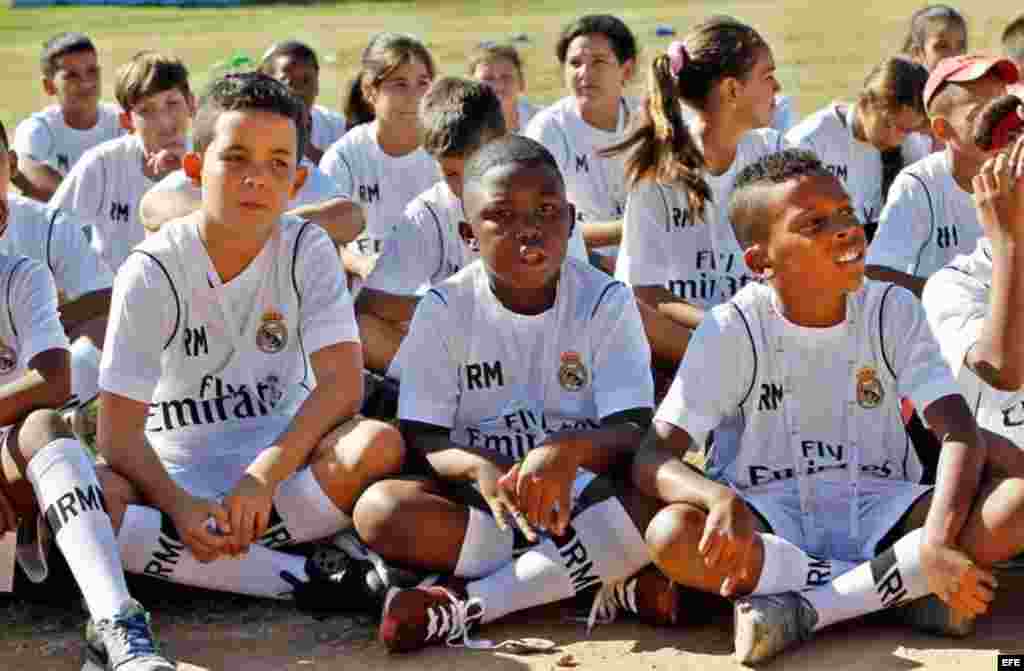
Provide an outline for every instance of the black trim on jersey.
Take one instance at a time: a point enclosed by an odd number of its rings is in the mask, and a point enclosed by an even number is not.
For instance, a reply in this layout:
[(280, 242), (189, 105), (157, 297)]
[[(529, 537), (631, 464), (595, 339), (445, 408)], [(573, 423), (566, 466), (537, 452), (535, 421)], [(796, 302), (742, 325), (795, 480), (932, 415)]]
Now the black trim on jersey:
[(46, 266), (55, 277), (56, 275), (52, 262), (52, 254), (51, 252), (53, 235), (56, 219), (60, 212), (60, 207), (55, 207), (49, 221), (46, 248)]
[(166, 350), (174, 340), (180, 325), (181, 315), (181, 303), (179, 294), (169, 273), (163, 263), (153, 255), (141, 249), (135, 249), (133, 251), (144, 255), (156, 263), (162, 271), (166, 277), (175, 299), (176, 309), (176, 315), (174, 327), (170, 336), (162, 349)]
[[(357, 186), (355, 178), (355, 173), (343, 153), (340, 151), (336, 154), (344, 164), (349, 173), (353, 188), (353, 192), (357, 190)], [(350, 199), (354, 201), (357, 195), (354, 192), (349, 194)]]
[(19, 338), (11, 306), (12, 304), (11, 296), (12, 292), (13, 278), (18, 269), (21, 265), (29, 260), (27, 257), (22, 257), (13, 266), (8, 276), (6, 291), (7, 310), (12, 331), (15, 337)]
[(309, 363), (304, 344), (302, 334), (302, 295), (299, 289), (296, 272), (299, 248), (303, 237), (311, 222), (305, 220), (296, 236), (293, 254), (291, 271), (293, 287), (295, 291), (297, 299), (297, 305), (299, 313), (297, 320), (297, 333), (298, 343), (303, 362), (304, 373), (300, 385), (304, 386), (309, 377)]
[(880, 302), (878, 323), (879, 337), (879, 341), (882, 358), (890, 373), (894, 378), (898, 378), (886, 352), (885, 341), (884, 320), (884, 316), (886, 301), (891, 291), (896, 285), (890, 283), (883, 294), (882, 298)]
[(747, 391), (739, 402), (740, 409), (746, 403), (753, 391), (756, 384), (759, 363), (758, 360), (756, 343), (754, 339), (750, 325), (742, 310), (734, 303), (728, 303), (734, 308), (742, 320), (748, 335), (751, 345), (753, 354), (754, 368), (752, 377)]
[(650, 426), (653, 421), (653, 409), (649, 407), (635, 407), (629, 409), (618, 411), (600, 419), (601, 426), (617, 426), (629, 424), (635, 424), (639, 428), (645, 430)]
[(447, 308), (448, 302), (442, 293), (434, 288), (428, 289), (428, 293), (434, 294)]
[(917, 271), (920, 265), (922, 256), (925, 248), (934, 235), (935, 223), (935, 218), (933, 202), (927, 186), (923, 179), (908, 171), (906, 174), (916, 180), (924, 190), (928, 202), (930, 215), (929, 218), (929, 235), (921, 246), (918, 252), (914, 270)]
[(437, 225), (437, 229), (441, 252), (439, 260), (438, 273), (442, 275), (444, 268), (444, 262), (446, 245), (445, 244), (443, 226), (438, 216), (434, 210), (426, 200), (421, 201), (424, 206), (430, 213), (434, 219)]
[(612, 281), (604, 288), (596, 301), (591, 316), (591, 320), (595, 317), (597, 312), (601, 305), (601, 304), (605, 297), (611, 289), (617, 286), (625, 286), (621, 281)]

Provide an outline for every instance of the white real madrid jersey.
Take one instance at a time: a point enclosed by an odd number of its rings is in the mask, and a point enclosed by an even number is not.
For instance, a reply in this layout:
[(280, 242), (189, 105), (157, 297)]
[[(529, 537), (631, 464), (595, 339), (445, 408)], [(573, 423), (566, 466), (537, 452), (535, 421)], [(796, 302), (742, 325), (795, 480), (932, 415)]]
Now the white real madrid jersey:
[(56, 289), (51, 276), (44, 266), (37, 261), (23, 256), (0, 255), (0, 368), (0, 386), (12, 383), (25, 374), (33, 357), (49, 349), (68, 349), (68, 341), (59, 318)]
[(906, 432), (900, 414), (900, 398), (908, 398), (920, 409), (945, 396), (960, 393), (915, 296), (892, 284), (869, 281), (847, 299), (847, 318), (835, 327), (809, 328), (793, 324), (781, 315), (775, 290), (764, 284), (751, 284), (729, 302), (714, 308), (695, 332), (673, 384), (655, 418), (672, 424), (699, 438), (714, 430), (714, 444), (707, 466), (708, 476), (742, 490), (771, 491), (808, 478), (835, 483), (831, 491), (847, 492), (845, 487), (853, 477), (870, 486), (870, 478), (919, 482), (923, 474), (921, 462)]
[(44, 264), (52, 275), (60, 297), (64, 300), (74, 300), (85, 294), (110, 287), (113, 280), (113, 276), (91, 247), (78, 221), (60, 209), (49, 207), (36, 201), (13, 194), (7, 194), (8, 214), (7, 226), (0, 238), (0, 253), (12, 256), (26, 256)]
[(950, 152), (946, 150), (934, 153), (904, 169), (894, 181), (881, 216), (877, 233), (868, 251), (867, 264), (889, 268), (917, 277), (926, 278), (953, 260), (958, 254), (970, 254), (983, 234), (971, 195), (960, 187), (952, 176)]
[(710, 307), (726, 300), (717, 279), (715, 257), (712, 246), (710, 219), (716, 203), (706, 202), (704, 219), (694, 216), (690, 211), (686, 190), (661, 184), (652, 179), (644, 179), (629, 192), (626, 208), (622, 242), (615, 271), (616, 278), (631, 286), (661, 286), (680, 298), (700, 307)]
[(314, 383), (308, 355), (338, 342), (359, 342), (352, 307), (336, 251), (323, 229), (288, 215), (257, 256), (239, 276), (222, 285), (217, 278), (193, 217), (172, 221), (135, 250), (117, 275), (100, 376), (100, 388), (148, 404), (146, 436), (163, 460), (183, 464), (199, 464), (218, 455), (258, 451), (270, 445), (285, 428)]
[[(555, 159), (565, 180), (568, 199), (576, 207), (577, 223), (601, 222), (621, 219), (625, 210), (626, 189), (624, 171), (625, 158), (621, 156), (612, 158), (600, 157), (599, 151), (623, 141), (636, 103), (625, 98), (621, 99), (618, 123), (615, 130), (610, 132), (593, 127), (580, 116), (575, 98), (569, 96), (536, 113), (523, 134), (545, 146)], [(614, 248), (606, 248), (605, 252), (615, 252)]]
[[(290, 199), (287, 206), (289, 210), (318, 203), (341, 196), (340, 190), (335, 183), (320, 170), (317, 166), (307, 159), (303, 158), (300, 165), (308, 171), (306, 180), (294, 198)], [(180, 169), (170, 173), (152, 187), (149, 191), (172, 191), (187, 192), (198, 198), (201, 197), (201, 189), (185, 174), (184, 170)]]
[(141, 139), (133, 134), (101, 144), (87, 151), (63, 181), (51, 200), (50, 205), (66, 211), (86, 225), (92, 225), (92, 246), (111, 271), (115, 273), (134, 247), (143, 240), (145, 231), (138, 217), (138, 204), (144, 194), (154, 183), (143, 172), (145, 156)]
[[(398, 295), (410, 296), (422, 294), (429, 286), (439, 283), (475, 260), (479, 255), (466, 245), (459, 232), (459, 225), (466, 220), (462, 202), (451, 190), (443, 179), (411, 201), (405, 211), (405, 223), (397, 227), (383, 245), (380, 256), (366, 282), (365, 287)], [(575, 226), (569, 242), (568, 255), (587, 262), (587, 254), (580, 227)]]
[(1009, 439), (1017, 445), (1024, 447), (1024, 390), (1002, 391), (991, 387), (965, 365), (966, 354), (981, 337), (984, 324), (991, 311), (990, 301), (993, 265), (991, 245), (987, 238), (981, 238), (973, 254), (958, 257), (948, 266), (934, 273), (927, 283), (921, 299), (932, 328), (942, 348), (942, 352), (958, 381), (969, 406), (975, 413), (979, 425)]
[(563, 266), (554, 306), (542, 314), (529, 316), (509, 311), (493, 296), (482, 261), (477, 261), (427, 292), (417, 309), (399, 357), (415, 357), (416, 366), (403, 367), (399, 404), (399, 418), (451, 428), (451, 439), (457, 444), (494, 450), (517, 459), (542, 441), (546, 434), (568, 428), (597, 428), (604, 417), (629, 409), (653, 407), (653, 384), (650, 372), (650, 352), (631, 290), (579, 260), (568, 259)]
[(351, 252), (363, 254), (375, 254), (381, 251), (383, 242), (391, 233), (395, 227), (404, 223), (403, 213), (409, 202), (432, 186), (440, 176), (435, 160), (421, 147), (401, 157), (390, 156), (381, 149), (377, 139), (378, 123), (374, 121), (354, 127), (325, 152), (320, 164), (320, 169), (336, 182), (342, 196), (361, 204), (367, 224), (359, 237), (347, 245)]
[(323, 151), (330, 147), (346, 133), (346, 121), (343, 115), (320, 105), (314, 105), (311, 110), (312, 125), (309, 140), (313, 146)]
[(79, 130), (66, 125), (60, 105), (51, 105), (25, 119), (17, 126), (12, 148), (20, 155), (29, 157), (38, 162), (46, 164), (62, 175), (66, 175), (86, 151), (95, 146), (122, 136), (127, 132), (120, 126), (118, 106), (107, 103), (99, 103), (97, 123), (91, 129)]

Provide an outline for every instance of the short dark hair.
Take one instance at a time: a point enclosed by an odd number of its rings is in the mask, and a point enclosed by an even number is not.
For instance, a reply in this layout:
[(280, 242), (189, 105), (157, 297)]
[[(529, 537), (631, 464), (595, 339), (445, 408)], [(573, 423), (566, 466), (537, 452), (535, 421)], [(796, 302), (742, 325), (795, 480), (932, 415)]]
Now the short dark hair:
[(1020, 63), (1024, 62), (1024, 14), (1021, 14), (1008, 24), (1002, 33), (1001, 40), (1002, 45), (1005, 55), (1016, 63)]
[(296, 97), (281, 83), (265, 74), (257, 72), (230, 73), (213, 81), (203, 96), (193, 126), (193, 150), (201, 154), (212, 144), (217, 119), (225, 112), (255, 110), (271, 112), (291, 120), (295, 124), (297, 137), (296, 156), (297, 163), (301, 161), (307, 141), (306, 114), (304, 103)]
[(729, 202), (729, 216), (738, 242), (744, 250), (765, 238), (769, 222), (765, 212), (765, 201), (759, 196), (762, 189), (807, 176), (832, 176), (814, 153), (804, 149), (786, 149), (763, 157), (743, 169), (736, 178)]
[(62, 32), (52, 37), (43, 43), (43, 47), (40, 59), (40, 64), (43, 75), (48, 78), (52, 78), (58, 70), (58, 60), (65, 55), (86, 51), (96, 52), (95, 46), (89, 37), (81, 33), (75, 32)]
[(523, 60), (515, 46), (508, 44), (495, 44), (485, 43), (478, 46), (470, 55), (470, 59), (468, 63), (468, 76), (475, 76), (476, 69), (482, 64), (489, 64), (501, 60), (505, 60), (511, 63), (518, 72), (521, 82), (525, 81)]
[(507, 130), (499, 98), (489, 86), (472, 80), (455, 77), (444, 77), (434, 82), (421, 100), (419, 113), (423, 136), (423, 149), (435, 157), (467, 157), (479, 148), (489, 136), (502, 136)]
[(620, 18), (607, 14), (594, 14), (582, 16), (564, 27), (556, 44), (556, 53), (559, 63), (564, 64), (569, 46), (574, 39), (583, 35), (598, 34), (604, 35), (608, 40), (620, 64), (635, 59), (638, 53), (636, 38), (627, 25)]
[(279, 57), (286, 56), (308, 62), (318, 73), (320, 69), (318, 58), (315, 51), (305, 43), (295, 40), (288, 40), (272, 44), (262, 57), (259, 69), (266, 74), (270, 74), (269, 70), (273, 61)]
[(556, 160), (544, 146), (533, 140), (517, 134), (511, 134), (485, 144), (470, 157), (466, 164), (464, 172), (464, 189), (474, 182), (479, 182), (483, 175), (493, 168), (510, 164), (534, 164), (550, 167), (564, 185), (564, 181)]

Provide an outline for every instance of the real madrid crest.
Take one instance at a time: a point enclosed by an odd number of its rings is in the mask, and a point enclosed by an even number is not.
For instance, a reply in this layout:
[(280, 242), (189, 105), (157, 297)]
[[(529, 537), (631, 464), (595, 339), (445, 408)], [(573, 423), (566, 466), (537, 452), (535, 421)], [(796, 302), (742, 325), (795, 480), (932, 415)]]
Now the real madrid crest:
[(0, 375), (5, 375), (10, 373), (17, 367), (17, 352), (0, 341)]
[(857, 402), (862, 408), (869, 409), (873, 409), (880, 406), (884, 398), (884, 390), (876, 372), (872, 367), (864, 367), (857, 372), (856, 379), (856, 390)]
[(282, 315), (274, 310), (269, 310), (263, 314), (256, 336), (257, 347), (265, 353), (272, 354), (282, 351), (288, 343), (288, 330)]
[(578, 391), (587, 385), (589, 378), (589, 374), (587, 369), (583, 363), (582, 358), (579, 353), (572, 351), (566, 351), (561, 354), (560, 359), (560, 365), (558, 373), (558, 378), (561, 386), (564, 390), (572, 392)]

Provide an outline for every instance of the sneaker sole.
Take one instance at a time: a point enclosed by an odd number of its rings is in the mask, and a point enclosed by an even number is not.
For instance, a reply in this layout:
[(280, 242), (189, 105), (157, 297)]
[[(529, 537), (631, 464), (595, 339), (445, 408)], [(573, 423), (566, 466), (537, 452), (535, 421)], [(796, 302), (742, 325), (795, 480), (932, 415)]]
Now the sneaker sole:
[(80, 671), (109, 671), (106, 657), (90, 645), (86, 645), (83, 655), (83, 664)]
[[(742, 664), (753, 666), (767, 662), (783, 652), (785, 648), (769, 652), (775, 648), (771, 628), (766, 626), (763, 620), (759, 618), (749, 617), (743, 618), (737, 610), (734, 614), (734, 658)], [(740, 653), (745, 650), (745, 654)]]

